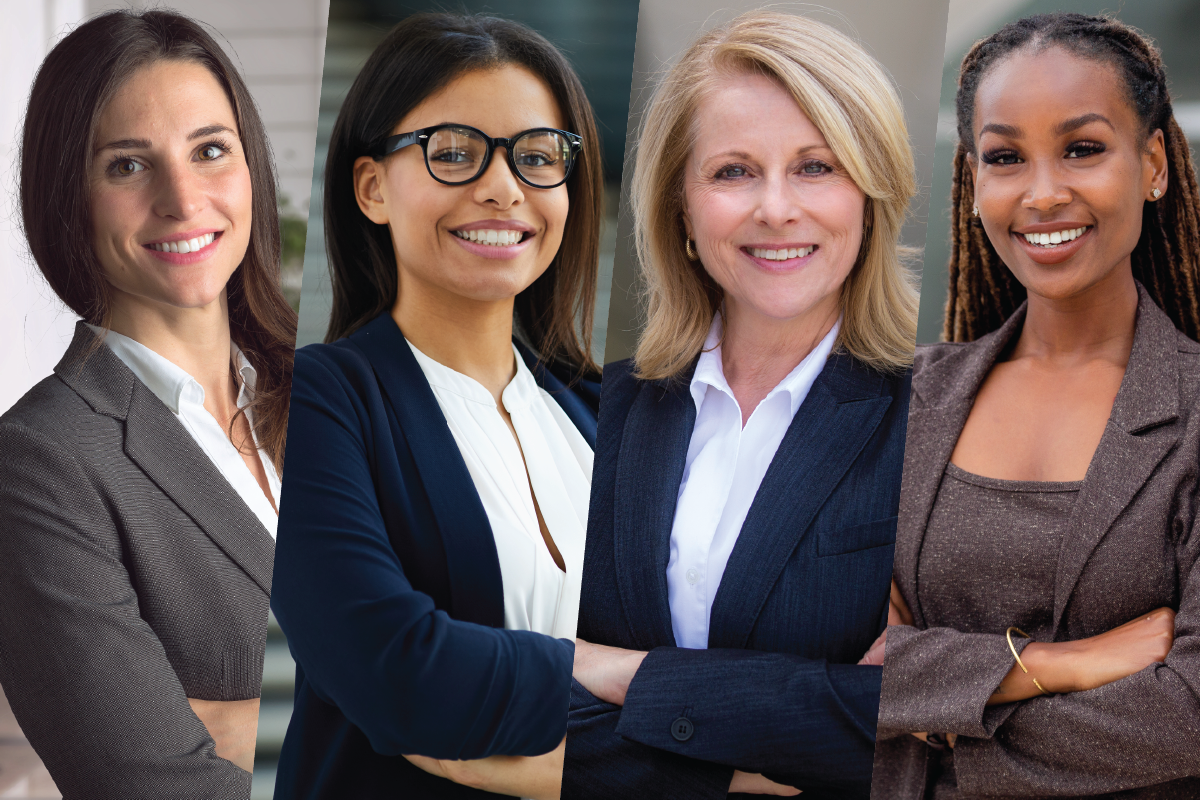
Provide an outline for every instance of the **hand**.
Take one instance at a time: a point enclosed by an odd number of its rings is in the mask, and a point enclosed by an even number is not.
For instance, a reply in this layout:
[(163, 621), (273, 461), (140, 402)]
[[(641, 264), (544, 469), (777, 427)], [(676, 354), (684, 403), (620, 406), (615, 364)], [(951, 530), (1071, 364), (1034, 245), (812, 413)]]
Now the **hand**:
[(559, 800), (565, 749), (565, 738), (556, 749), (544, 755), (531, 757), (511, 756), (496, 756), (473, 760), (444, 760), (416, 755), (404, 755), (405, 759), (426, 772), (464, 786), (494, 793), (537, 800)]
[(1165, 659), (1173, 644), (1175, 612), (1169, 608), (1160, 608), (1113, 629), (1089, 638), (1073, 641), (1029, 644), (1021, 653), (1021, 659), (1030, 672), (1027, 676), (1016, 663), (988, 701), (989, 705), (1027, 699), (1042, 694), (1033, 683), (1034, 677), (1049, 694), (1091, 690), (1126, 677)]
[(576, 638), (573, 671), (573, 677), (588, 691), (602, 701), (622, 706), (630, 684), (647, 652), (593, 644)]
[(217, 755), (232, 762), (249, 773), (253, 770), (260, 699), (233, 701), (215, 701), (189, 698), (188, 701), (196, 715), (205, 726), (216, 745)]
[[(954, 749), (956, 742), (957, 734), (953, 733), (947, 733), (945, 736), (947, 744), (950, 749)], [(928, 732), (912, 732), (911, 735), (928, 744)]]
[[(891, 584), (887, 625), (913, 625), (913, 618), (894, 580)], [(858, 664), (882, 666), (884, 662), (887, 629), (874, 641)]]
[(756, 794), (776, 796), (796, 796), (802, 792), (798, 789), (771, 781), (760, 774), (735, 770), (729, 790), (730, 794), (737, 793)]

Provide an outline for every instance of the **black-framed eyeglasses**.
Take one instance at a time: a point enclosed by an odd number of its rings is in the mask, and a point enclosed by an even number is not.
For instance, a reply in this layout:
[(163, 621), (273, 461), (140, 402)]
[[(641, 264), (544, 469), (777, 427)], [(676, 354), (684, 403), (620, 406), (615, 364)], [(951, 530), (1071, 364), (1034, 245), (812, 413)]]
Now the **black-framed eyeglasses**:
[(563, 184), (570, 175), (583, 143), (582, 136), (553, 128), (536, 128), (521, 132), (510, 138), (493, 138), (472, 127), (458, 124), (445, 124), (386, 137), (370, 154), (379, 159), (413, 144), (421, 144), (429, 174), (438, 182), (449, 185), (460, 185), (476, 180), (486, 171), (497, 147), (506, 148), (508, 166), (520, 180), (534, 188), (552, 188)]

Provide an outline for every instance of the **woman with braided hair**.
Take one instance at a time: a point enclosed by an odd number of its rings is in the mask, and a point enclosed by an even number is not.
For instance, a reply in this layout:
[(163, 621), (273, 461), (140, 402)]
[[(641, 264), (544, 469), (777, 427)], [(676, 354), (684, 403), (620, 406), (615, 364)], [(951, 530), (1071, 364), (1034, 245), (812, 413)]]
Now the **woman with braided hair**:
[(1200, 798), (1200, 344), (1200, 270), (1200, 204), (1188, 145), (1174, 117), (1160, 54), (1138, 31), (1114, 19), (1061, 13), (1022, 18), (975, 45), (963, 61), (959, 82), (950, 282), (944, 343), (917, 348), (893, 583), (887, 646), (873, 787), (876, 798), (1075, 797)]

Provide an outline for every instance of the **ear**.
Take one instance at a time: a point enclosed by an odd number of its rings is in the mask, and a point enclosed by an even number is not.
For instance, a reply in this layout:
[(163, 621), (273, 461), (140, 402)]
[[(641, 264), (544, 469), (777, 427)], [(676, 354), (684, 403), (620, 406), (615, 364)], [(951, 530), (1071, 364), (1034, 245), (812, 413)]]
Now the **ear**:
[(382, 190), (385, 171), (383, 164), (368, 156), (363, 156), (356, 159), (353, 166), (354, 187), (357, 204), (365, 216), (376, 224), (387, 224), (389, 220), (387, 203)]
[(1159, 198), (1168, 191), (1168, 169), (1164, 135), (1162, 129), (1155, 129), (1147, 139), (1143, 154), (1144, 194), (1147, 200), (1154, 200), (1153, 191), (1157, 188), (1160, 193)]

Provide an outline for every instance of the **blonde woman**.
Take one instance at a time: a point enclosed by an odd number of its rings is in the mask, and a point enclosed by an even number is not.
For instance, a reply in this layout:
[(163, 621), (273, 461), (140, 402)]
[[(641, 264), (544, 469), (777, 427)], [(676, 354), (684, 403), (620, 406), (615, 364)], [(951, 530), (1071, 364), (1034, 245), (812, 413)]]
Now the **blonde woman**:
[(913, 160), (897, 93), (880, 66), (849, 38), (810, 19), (755, 11), (702, 36), (670, 72), (650, 105), (639, 146), (633, 193), (637, 243), (648, 294), (648, 322), (633, 359), (606, 367), (595, 460), (563, 787), (567, 797), (643, 796), (717, 798), (738, 792), (815, 797), (865, 797), (869, 791), (881, 670), (863, 657), (885, 627), (918, 301), (898, 237), (915, 185)]

